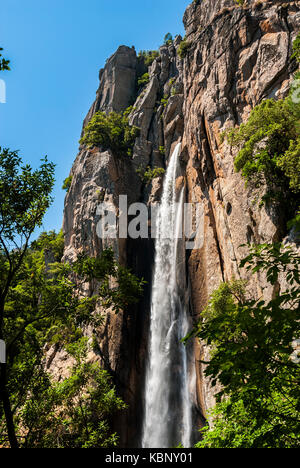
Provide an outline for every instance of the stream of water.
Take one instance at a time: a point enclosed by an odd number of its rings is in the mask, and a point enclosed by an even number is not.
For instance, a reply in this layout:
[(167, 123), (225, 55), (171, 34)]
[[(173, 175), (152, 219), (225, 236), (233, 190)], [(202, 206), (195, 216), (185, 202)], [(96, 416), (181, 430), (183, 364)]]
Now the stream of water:
[(179, 341), (189, 332), (189, 325), (182, 277), (185, 273), (184, 264), (184, 254), (181, 237), (184, 196), (184, 188), (176, 201), (176, 180), (180, 150), (179, 143), (171, 156), (165, 177), (162, 198), (156, 222), (155, 262), (151, 302), (151, 317), (148, 358), (145, 387), (144, 422), (143, 426), (142, 447), (147, 448), (170, 448), (182, 443), (187, 449), (192, 443), (192, 417), (191, 374), (187, 348)]

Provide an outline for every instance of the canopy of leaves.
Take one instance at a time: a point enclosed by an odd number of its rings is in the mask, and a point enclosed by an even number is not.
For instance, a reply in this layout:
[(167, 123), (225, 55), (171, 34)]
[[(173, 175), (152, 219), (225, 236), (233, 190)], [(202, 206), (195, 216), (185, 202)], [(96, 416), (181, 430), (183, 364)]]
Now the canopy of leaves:
[[(7, 362), (8, 385), (11, 398), (16, 429), (22, 447), (54, 447), (77, 448), (114, 446), (117, 442), (117, 435), (112, 432), (109, 423), (112, 413), (124, 408), (124, 403), (117, 397), (109, 376), (96, 364), (86, 363), (86, 355), (90, 345), (86, 341), (83, 330), (87, 327), (94, 331), (96, 340), (98, 328), (102, 323), (101, 307), (111, 307), (116, 311), (123, 310), (138, 300), (143, 288), (144, 283), (127, 270), (116, 263), (113, 252), (109, 250), (104, 251), (98, 259), (92, 259), (83, 254), (73, 265), (61, 263), (63, 251), (63, 234), (52, 232), (43, 234), (29, 248), (11, 284), (5, 305), (3, 334), (7, 345)], [(75, 363), (68, 378), (58, 384), (47, 372), (45, 366), (45, 351), (53, 347), (53, 352), (64, 350)], [(90, 297), (82, 297), (81, 286), (90, 280), (96, 280), (98, 285), (94, 295)], [(0, 407), (0, 445), (7, 445), (6, 429), (1, 406)], [(9, 267), (5, 256), (0, 254), (0, 278), (2, 278)]]
[(66, 191), (67, 192), (68, 192), (71, 186), (72, 181), (73, 177), (74, 176), (70, 176), (66, 178), (63, 183), (62, 189)]
[(300, 164), (299, 159), (299, 121), (290, 103), (289, 99), (276, 101), (272, 99), (264, 101), (253, 109), (247, 123), (243, 124), (237, 129), (227, 132), (228, 142), (234, 146), (242, 146), (235, 160), (235, 167), (237, 171), (241, 171), (246, 180), (252, 182), (257, 186), (267, 184), (269, 197), (279, 200), (288, 198), (291, 192), (299, 193), (300, 184), (299, 173)]
[(116, 433), (112, 432), (109, 421), (114, 414), (127, 407), (117, 395), (108, 373), (100, 368), (99, 364), (86, 362), (88, 348), (87, 340), (83, 338), (73, 345), (68, 347), (69, 356), (75, 358), (75, 364), (70, 372), (70, 376), (59, 383), (51, 381), (45, 373), (41, 372), (35, 386), (27, 398), (17, 417), (22, 424), (22, 447), (27, 448), (104, 448), (116, 446), (118, 442), (118, 437)]
[(139, 130), (137, 127), (129, 125), (128, 115), (130, 111), (130, 108), (123, 113), (112, 112), (107, 115), (103, 112), (97, 112), (92, 118), (85, 128), (84, 131), (84, 136), (80, 139), (80, 144), (90, 147), (100, 147), (105, 151), (110, 149), (118, 155), (127, 155), (132, 156), (133, 147), (136, 139), (139, 134)]
[(169, 45), (172, 44), (173, 40), (172, 34), (171, 33), (167, 33), (164, 38), (164, 43), (165, 45)]
[(141, 168), (138, 169), (137, 172), (140, 176), (143, 182), (147, 185), (149, 185), (153, 179), (160, 177), (161, 177), (165, 174), (165, 170), (164, 168), (156, 167), (152, 169), (151, 168), (150, 166), (146, 166), (148, 167), (144, 170)]
[(142, 87), (148, 84), (150, 79), (149, 77), (149, 73), (145, 73), (145, 74), (141, 76), (138, 80), (138, 86), (141, 87)]
[(210, 378), (213, 386), (220, 384), (222, 388), (217, 395), (218, 405), (214, 414), (211, 430), (205, 431), (204, 439), (199, 446), (217, 447), (221, 446), (234, 447), (240, 446), (255, 447), (299, 447), (298, 433), (300, 428), (299, 371), (298, 361), (291, 358), (294, 352), (293, 344), (299, 337), (299, 311), (300, 303), (299, 256), (290, 249), (278, 244), (254, 246), (249, 255), (241, 264), (251, 271), (264, 273), (269, 283), (275, 287), (280, 275), (284, 275), (287, 286), (270, 301), (255, 300), (247, 296), (244, 281), (235, 281), (221, 284), (218, 290), (213, 293), (208, 306), (203, 312), (201, 321), (192, 333), (211, 346), (211, 357), (205, 369), (206, 376)]
[(16, 238), (21, 237), (28, 239), (37, 226), (41, 225), (43, 217), (52, 200), (51, 193), (54, 182), (54, 164), (48, 162), (46, 157), (43, 161), (39, 169), (34, 170), (28, 165), (22, 165), (22, 162), (17, 152), (0, 148), (0, 237), (1, 247), (5, 249), (10, 245), (11, 248), (16, 247)]
[(191, 43), (189, 42), (184, 38), (181, 42), (178, 49), (178, 53), (181, 59), (185, 58), (191, 45)]
[(159, 58), (159, 51), (155, 50), (151, 50), (147, 51), (143, 50), (139, 52), (138, 57), (139, 59), (143, 59), (144, 63), (146, 66), (147, 67), (151, 66), (154, 61), (158, 56)]
[[(280, 100), (269, 99), (262, 102), (253, 109), (247, 122), (242, 124), (239, 128), (232, 129), (224, 133), (232, 146), (238, 147), (239, 151), (235, 160), (235, 170), (241, 172), (247, 183), (251, 183), (257, 188), (262, 186), (267, 189), (262, 201), (266, 202), (276, 202), (289, 217), (295, 216), (295, 212), (299, 209), (300, 195), (300, 112), (299, 95), (300, 91), (299, 80), (299, 74), (296, 74), (294, 83), (291, 88), (290, 94), (286, 99)], [(293, 45), (294, 55), (299, 61), (299, 43), (300, 39), (299, 33)]]
[(300, 62), (300, 34), (299, 32), (293, 44), (293, 52), (294, 52), (292, 57), (295, 58), (296, 58), (297, 61)]
[(5, 59), (2, 55), (3, 48), (0, 47), (0, 71), (6, 70), (10, 70), (10, 69), (9, 65), (10, 61)]

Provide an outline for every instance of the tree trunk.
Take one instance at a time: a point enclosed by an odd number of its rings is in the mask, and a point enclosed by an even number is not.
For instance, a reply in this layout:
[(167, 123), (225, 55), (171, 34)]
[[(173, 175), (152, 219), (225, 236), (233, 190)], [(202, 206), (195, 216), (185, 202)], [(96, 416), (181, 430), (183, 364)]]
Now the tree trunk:
[(19, 448), (19, 447), (15, 431), (14, 421), (13, 420), (13, 416), (10, 403), (9, 396), (7, 389), (6, 372), (7, 364), (0, 364), (0, 370), (1, 368), (0, 377), (0, 398), (2, 402), (6, 421), (8, 436), (9, 442), (11, 448)]

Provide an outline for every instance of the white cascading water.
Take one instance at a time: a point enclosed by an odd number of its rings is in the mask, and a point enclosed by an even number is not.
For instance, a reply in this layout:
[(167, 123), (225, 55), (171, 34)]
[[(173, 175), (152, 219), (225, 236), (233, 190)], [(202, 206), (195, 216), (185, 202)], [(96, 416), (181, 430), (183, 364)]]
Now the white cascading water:
[(182, 246), (181, 236), (183, 208), (184, 189), (182, 189), (178, 203), (176, 203), (176, 176), (181, 145), (178, 143), (171, 157), (165, 178), (161, 203), (156, 222), (156, 252), (151, 303), (151, 318), (147, 372), (146, 370), (144, 420), (142, 442), (142, 448), (170, 448), (182, 443), (185, 448), (191, 447), (192, 441), (192, 402), (189, 386), (190, 381), (188, 353), (187, 348), (179, 341), (188, 333), (189, 325), (186, 310), (184, 292), (180, 284), (185, 274)]

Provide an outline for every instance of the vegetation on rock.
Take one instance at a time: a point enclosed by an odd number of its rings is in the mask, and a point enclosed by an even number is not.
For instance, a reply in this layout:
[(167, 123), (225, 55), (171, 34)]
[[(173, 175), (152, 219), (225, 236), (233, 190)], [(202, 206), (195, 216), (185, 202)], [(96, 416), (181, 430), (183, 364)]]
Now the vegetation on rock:
[(10, 69), (9, 65), (10, 61), (5, 59), (2, 55), (3, 48), (0, 47), (0, 71), (6, 70), (10, 70)]
[(71, 186), (72, 181), (73, 177), (71, 176), (70, 176), (66, 178), (63, 183), (62, 189), (68, 192)]
[[(298, 96), (300, 89), (299, 82), (295, 81), (287, 98), (281, 100), (269, 99), (263, 101), (253, 109), (247, 122), (242, 124), (237, 128), (227, 131), (223, 134), (231, 145), (239, 148), (235, 161), (235, 171), (240, 171), (245, 180), (256, 188), (265, 187), (267, 191), (262, 198), (262, 202), (275, 203), (285, 211), (288, 218), (293, 218), (299, 208), (300, 200), (300, 108)], [(299, 34), (294, 44), (294, 56), (299, 60)]]
[(155, 50), (151, 50), (147, 51), (143, 50), (139, 52), (138, 56), (141, 60), (142, 58), (144, 62), (147, 67), (151, 66), (154, 61), (158, 56), (159, 58), (159, 51)]
[(107, 115), (103, 112), (97, 112), (91, 119), (84, 130), (84, 134), (79, 143), (88, 147), (99, 147), (104, 151), (111, 149), (116, 155), (120, 156), (125, 155), (132, 156), (133, 149), (135, 141), (139, 134), (139, 129), (136, 127), (129, 124), (128, 116), (130, 112), (131, 108), (124, 112), (120, 113), (112, 112)]
[(143, 182), (147, 185), (149, 185), (153, 179), (160, 177), (162, 177), (165, 173), (165, 169), (157, 167), (152, 169), (151, 168), (149, 165), (147, 168), (143, 170), (142, 168), (138, 169), (137, 172), (140, 176)]
[(255, 300), (246, 293), (246, 281), (236, 280), (223, 284), (212, 294), (209, 304), (202, 314), (202, 319), (191, 333), (211, 347), (210, 360), (206, 362), (205, 375), (210, 378), (213, 386), (219, 385), (221, 389), (217, 394), (217, 405), (211, 414), (209, 426), (202, 431), (202, 440), (196, 447), (203, 448), (299, 448), (300, 409), (299, 404), (299, 356), (295, 355), (293, 343), (300, 338), (299, 331), (300, 283), (299, 256), (290, 248), (277, 244), (252, 246), (249, 254), (240, 265), (255, 273), (265, 273), (268, 282), (275, 288), (281, 275), (286, 279), (286, 286), (269, 301), (263, 299)]

